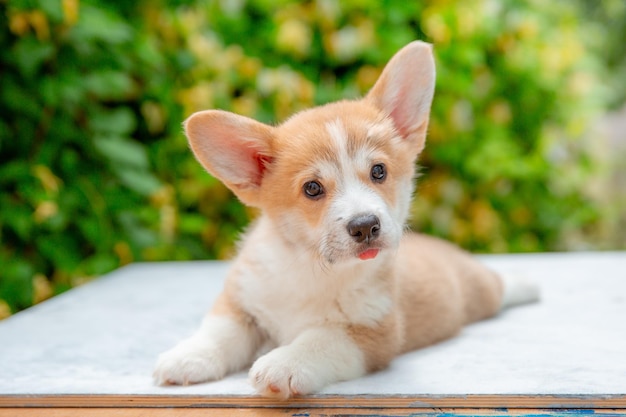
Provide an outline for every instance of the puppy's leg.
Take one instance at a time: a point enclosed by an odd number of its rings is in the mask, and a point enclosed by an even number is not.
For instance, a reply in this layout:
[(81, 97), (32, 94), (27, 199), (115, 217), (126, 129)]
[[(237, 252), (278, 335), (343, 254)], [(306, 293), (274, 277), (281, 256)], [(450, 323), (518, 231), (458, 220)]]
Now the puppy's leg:
[(364, 355), (362, 351), (344, 329), (334, 327), (307, 329), (290, 344), (275, 349), (260, 358), (255, 362), (250, 371), (250, 379), (252, 384), (261, 395), (284, 399), (297, 395), (302, 395), (314, 392), (334, 382), (356, 378), (365, 374), (366, 370)]
[(198, 330), (189, 338), (182, 341), (173, 348), (163, 353), (159, 356), (153, 376), (156, 383), (160, 385), (173, 384), (185, 385), (223, 378), (228, 373), (240, 370), (251, 362), (262, 340), (260, 333), (252, 321), (243, 313), (231, 307), (222, 297), (218, 301), (215, 308), (206, 316)]

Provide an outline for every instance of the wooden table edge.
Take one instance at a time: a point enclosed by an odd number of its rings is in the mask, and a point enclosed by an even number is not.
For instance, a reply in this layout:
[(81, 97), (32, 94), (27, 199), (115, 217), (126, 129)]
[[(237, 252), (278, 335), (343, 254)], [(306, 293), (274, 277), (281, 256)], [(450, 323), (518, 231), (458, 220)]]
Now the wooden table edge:
[(391, 396), (358, 395), (344, 396), (326, 395), (298, 398), (283, 402), (256, 396), (142, 395), (96, 394), (18, 394), (14, 395), (0, 394), (0, 408), (59, 408), (72, 407), (95, 408), (262, 408), (367, 408), (392, 409), (470, 408), (475, 409), (626, 409), (626, 394), (607, 394), (525, 395), (443, 395), (433, 396), (406, 395)]

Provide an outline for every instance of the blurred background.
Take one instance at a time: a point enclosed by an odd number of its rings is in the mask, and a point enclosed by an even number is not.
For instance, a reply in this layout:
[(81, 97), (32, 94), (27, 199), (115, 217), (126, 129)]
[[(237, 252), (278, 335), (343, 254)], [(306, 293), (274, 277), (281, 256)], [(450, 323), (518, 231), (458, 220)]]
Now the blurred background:
[(370, 89), (388, 59), (405, 44), (417, 38), (435, 44), (438, 78), (426, 150), (420, 159), (421, 173), (411, 223), (413, 229), (447, 238), (472, 251), (482, 253), (626, 249), (626, 1), (493, 0), (443, 1), (312, 0), (308, 1), (263, 0), (121, 1), (90, 0), (0, 0), (0, 318), (11, 314), (120, 266), (137, 261), (224, 259), (232, 255), (237, 235), (255, 216), (195, 162), (182, 133), (181, 122), (194, 111), (211, 108), (228, 110), (276, 124), (293, 112), (335, 99), (360, 97)]

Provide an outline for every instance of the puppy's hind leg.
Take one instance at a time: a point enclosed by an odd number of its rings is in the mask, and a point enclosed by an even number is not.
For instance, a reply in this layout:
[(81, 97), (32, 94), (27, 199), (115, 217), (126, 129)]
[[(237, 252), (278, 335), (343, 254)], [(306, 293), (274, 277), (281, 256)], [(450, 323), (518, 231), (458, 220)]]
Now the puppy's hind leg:
[(159, 385), (185, 385), (220, 379), (229, 373), (240, 370), (251, 362), (262, 340), (261, 334), (252, 321), (247, 319), (245, 314), (229, 307), (222, 296), (211, 313), (206, 316), (198, 330), (189, 338), (182, 341), (173, 348), (161, 354), (158, 359), (153, 376), (155, 383)]

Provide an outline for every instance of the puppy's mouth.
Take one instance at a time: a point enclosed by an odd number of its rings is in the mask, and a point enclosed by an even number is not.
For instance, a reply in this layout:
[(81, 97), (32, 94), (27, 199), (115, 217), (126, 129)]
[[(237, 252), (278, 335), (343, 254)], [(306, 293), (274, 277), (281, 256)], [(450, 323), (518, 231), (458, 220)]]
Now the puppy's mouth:
[(370, 248), (361, 252), (357, 255), (359, 259), (363, 260), (363, 261), (372, 259), (376, 258), (380, 251), (380, 249), (378, 248)]
[(359, 262), (372, 260), (380, 256), (382, 251), (384, 251), (387, 247), (387, 243), (380, 241), (375, 244), (362, 244), (351, 248), (345, 247), (327, 247), (325, 251), (322, 252), (323, 259), (330, 264), (334, 264), (342, 262), (347, 262), (354, 261)]

